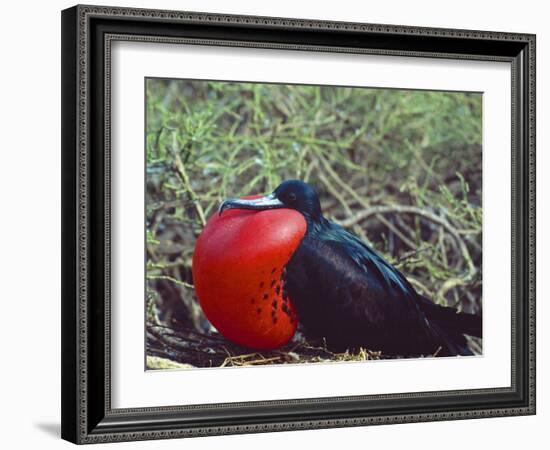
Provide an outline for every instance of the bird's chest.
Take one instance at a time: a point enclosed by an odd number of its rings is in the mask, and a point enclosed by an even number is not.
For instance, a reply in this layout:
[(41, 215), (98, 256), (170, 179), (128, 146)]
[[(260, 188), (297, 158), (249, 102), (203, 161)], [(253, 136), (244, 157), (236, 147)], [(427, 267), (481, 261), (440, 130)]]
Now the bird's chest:
[(318, 241), (310, 237), (305, 237), (287, 264), (285, 275), (285, 288), (295, 307), (300, 321), (305, 324), (317, 324), (328, 323), (343, 312), (355, 298), (362, 294), (361, 289), (358, 285), (350, 282), (350, 278), (347, 274), (341, 257)]

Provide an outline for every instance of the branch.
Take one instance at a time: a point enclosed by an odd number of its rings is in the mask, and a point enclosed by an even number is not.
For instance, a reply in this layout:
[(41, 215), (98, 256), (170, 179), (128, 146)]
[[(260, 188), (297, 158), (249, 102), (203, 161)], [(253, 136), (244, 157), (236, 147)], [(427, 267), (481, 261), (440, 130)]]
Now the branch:
[(194, 286), (191, 284), (177, 279), (167, 275), (159, 275), (147, 274), (147, 279), (156, 279), (167, 280), (172, 282), (178, 285), (185, 287), (189, 289), (194, 289)]
[(467, 278), (471, 279), (477, 271), (466, 246), (458, 231), (445, 219), (430, 212), (413, 206), (399, 205), (383, 205), (379, 206), (372, 206), (367, 209), (360, 211), (348, 218), (340, 221), (340, 225), (347, 227), (351, 226), (367, 218), (372, 215), (393, 213), (404, 214), (414, 214), (419, 216), (446, 229), (449, 234), (451, 234), (457, 243), (468, 267), (468, 274)]
[(189, 178), (185, 169), (185, 166), (177, 150), (176, 134), (174, 131), (173, 136), (173, 145), (169, 148), (171, 152), (174, 159), (174, 165), (176, 170), (185, 189), (189, 194), (197, 213), (202, 226), (204, 227), (206, 223), (205, 215), (202, 207), (199, 201), (199, 198), (192, 188)]

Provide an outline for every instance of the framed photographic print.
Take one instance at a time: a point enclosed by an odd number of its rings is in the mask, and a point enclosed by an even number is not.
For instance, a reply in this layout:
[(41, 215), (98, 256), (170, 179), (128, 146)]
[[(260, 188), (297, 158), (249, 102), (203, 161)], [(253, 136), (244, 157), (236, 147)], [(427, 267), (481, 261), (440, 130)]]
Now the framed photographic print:
[(63, 188), (62, 353), (62, 437), (76, 443), (86, 443), (535, 414), (535, 35), (89, 6), (76, 6), (62, 12), (62, 184)]

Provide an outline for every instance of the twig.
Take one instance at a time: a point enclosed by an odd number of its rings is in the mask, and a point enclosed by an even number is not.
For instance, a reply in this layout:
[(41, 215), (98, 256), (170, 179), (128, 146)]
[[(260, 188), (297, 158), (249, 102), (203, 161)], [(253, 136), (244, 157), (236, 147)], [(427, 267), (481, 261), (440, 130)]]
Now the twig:
[(194, 286), (191, 284), (177, 279), (167, 275), (157, 275), (147, 274), (147, 279), (158, 279), (167, 280), (172, 282), (178, 285), (185, 287), (189, 289), (194, 289)]
[(410, 248), (413, 249), (417, 248), (417, 245), (414, 243), (403, 234), (394, 224), (387, 220), (381, 215), (377, 213), (376, 218), (389, 228), (396, 235)]
[(351, 210), (344, 198), (341, 194), (332, 184), (324, 174), (323, 172), (319, 172), (319, 176), (320, 180), (324, 183), (330, 193), (338, 200), (342, 207), (346, 212), (348, 214), (352, 214)]
[(414, 214), (422, 217), (438, 225), (443, 227), (454, 237), (465, 260), (468, 268), (468, 278), (471, 278), (477, 272), (468, 250), (464, 242), (455, 228), (451, 225), (445, 219), (434, 214), (426, 210), (421, 209), (417, 207), (404, 205), (381, 205), (379, 206), (373, 206), (358, 212), (351, 217), (344, 220), (340, 221), (341, 225), (349, 227), (356, 223), (361, 221), (372, 215), (393, 213)]
[(201, 224), (204, 227), (206, 223), (205, 215), (202, 207), (199, 201), (199, 197), (194, 191), (191, 186), (189, 178), (185, 169), (185, 166), (177, 150), (177, 145), (176, 134), (174, 131), (173, 136), (173, 143), (171, 147), (169, 147), (171, 152), (174, 159), (174, 165), (182, 183), (185, 189), (189, 194), (197, 213)]
[(418, 280), (409, 276), (406, 276), (407, 280), (416, 288), (423, 292), (424, 294), (430, 298), (434, 298), (435, 297), (434, 293)]
[(318, 159), (322, 162), (323, 166), (326, 171), (342, 189), (346, 191), (353, 198), (359, 203), (365, 207), (368, 207), (368, 202), (366, 202), (364, 198), (358, 195), (356, 191), (342, 180), (339, 175), (335, 172), (331, 165), (322, 154), (319, 150), (316, 153)]

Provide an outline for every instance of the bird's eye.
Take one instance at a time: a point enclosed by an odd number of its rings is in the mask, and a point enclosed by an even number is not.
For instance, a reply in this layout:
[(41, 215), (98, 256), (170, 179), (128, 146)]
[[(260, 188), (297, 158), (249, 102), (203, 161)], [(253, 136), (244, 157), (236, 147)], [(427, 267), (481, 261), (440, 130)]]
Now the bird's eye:
[(290, 202), (294, 202), (296, 199), (296, 194), (292, 192), (288, 194), (288, 199)]

